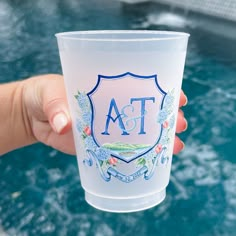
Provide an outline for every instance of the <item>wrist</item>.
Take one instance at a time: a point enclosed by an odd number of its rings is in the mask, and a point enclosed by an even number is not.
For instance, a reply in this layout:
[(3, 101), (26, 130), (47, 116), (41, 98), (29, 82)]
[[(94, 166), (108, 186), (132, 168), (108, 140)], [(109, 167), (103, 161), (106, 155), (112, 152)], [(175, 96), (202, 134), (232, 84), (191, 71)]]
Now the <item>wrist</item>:
[(21, 109), (20, 110), (21, 114), (22, 124), (24, 127), (24, 135), (26, 142), (25, 146), (26, 145), (29, 145), (37, 142), (37, 140), (34, 135), (32, 127), (32, 116), (30, 116), (27, 100), (31, 98), (28, 98), (28, 94), (27, 91), (31, 89), (31, 79), (27, 79), (20, 82), (19, 90), (19, 94), (21, 105), (20, 104)]
[(3, 85), (0, 86), (0, 112), (1, 110), (0, 125), (1, 129), (0, 136), (1, 143), (0, 150), (0, 155), (7, 152), (36, 142), (36, 139), (35, 139), (31, 129), (31, 125), (29, 117), (27, 113), (27, 108), (24, 101), (24, 89), (27, 82), (25, 81), (19, 81), (21, 82), (16, 82)]

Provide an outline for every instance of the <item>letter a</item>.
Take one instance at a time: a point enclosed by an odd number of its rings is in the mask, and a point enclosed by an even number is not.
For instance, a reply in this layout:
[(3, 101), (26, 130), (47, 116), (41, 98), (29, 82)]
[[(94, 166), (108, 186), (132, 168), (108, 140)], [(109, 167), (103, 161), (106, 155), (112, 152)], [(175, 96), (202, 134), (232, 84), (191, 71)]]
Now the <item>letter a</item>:
[[(119, 123), (119, 128), (123, 131), (122, 134), (123, 135), (129, 135), (129, 134), (126, 130), (120, 114), (116, 103), (114, 98), (112, 98), (110, 104), (108, 113), (105, 127), (105, 131), (100, 134), (106, 135), (110, 135), (110, 133), (108, 132), (110, 121), (111, 119), (113, 123), (115, 123), (117, 119)], [(113, 109), (116, 115), (116, 118), (114, 118), (112, 117), (112, 113)]]

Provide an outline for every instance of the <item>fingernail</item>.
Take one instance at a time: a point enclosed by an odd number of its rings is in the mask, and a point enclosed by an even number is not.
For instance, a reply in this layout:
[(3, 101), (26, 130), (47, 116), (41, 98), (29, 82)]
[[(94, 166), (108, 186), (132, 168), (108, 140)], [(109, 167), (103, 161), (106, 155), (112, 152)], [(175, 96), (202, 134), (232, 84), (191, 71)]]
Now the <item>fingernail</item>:
[(183, 130), (183, 132), (187, 130), (188, 126), (188, 122), (184, 117), (185, 127)]
[(181, 152), (185, 147), (185, 145), (183, 141), (181, 141)]
[(63, 113), (59, 113), (55, 115), (53, 119), (53, 124), (56, 132), (59, 133), (67, 126), (68, 122), (67, 116)]
[(188, 99), (186, 95), (185, 96), (185, 104), (184, 102), (183, 106), (186, 106), (188, 102)]

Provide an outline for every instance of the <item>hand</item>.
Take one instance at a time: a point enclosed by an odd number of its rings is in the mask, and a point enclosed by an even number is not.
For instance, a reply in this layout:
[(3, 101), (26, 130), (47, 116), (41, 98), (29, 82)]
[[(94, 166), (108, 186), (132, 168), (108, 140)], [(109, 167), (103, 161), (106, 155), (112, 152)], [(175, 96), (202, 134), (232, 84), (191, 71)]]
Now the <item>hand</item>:
[[(75, 150), (71, 125), (71, 118), (69, 113), (63, 79), (62, 75), (42, 75), (44, 76), (39, 76), (29, 79), (25, 84), (23, 94), (23, 100), (24, 106), (27, 112), (32, 134), (37, 140), (63, 152), (70, 154), (75, 154)], [(187, 129), (187, 122), (182, 111), (179, 109), (176, 130), (177, 133), (181, 133)], [(179, 153), (184, 148), (184, 144), (176, 135), (175, 139), (174, 150), (174, 154)], [(187, 98), (181, 90), (181, 93), (179, 107), (184, 106), (187, 102)]]
[(24, 88), (23, 95), (23, 102), (28, 115), (32, 133), (35, 138), (39, 141), (54, 148), (66, 153), (74, 155), (75, 153), (75, 149), (72, 132), (71, 119), (67, 102), (63, 79), (61, 75), (52, 74), (48, 75), (44, 75), (35, 77), (30, 79), (26, 81)]
[[(179, 109), (178, 114), (176, 128), (176, 133), (180, 133), (186, 131), (188, 126), (187, 121), (184, 116), (183, 110)], [(173, 152), (174, 154), (178, 154), (180, 151), (184, 149), (184, 142), (177, 136), (175, 136), (174, 148)], [(187, 97), (181, 89), (181, 91), (179, 104), (179, 108), (180, 107), (187, 105), (188, 99), (187, 101)]]

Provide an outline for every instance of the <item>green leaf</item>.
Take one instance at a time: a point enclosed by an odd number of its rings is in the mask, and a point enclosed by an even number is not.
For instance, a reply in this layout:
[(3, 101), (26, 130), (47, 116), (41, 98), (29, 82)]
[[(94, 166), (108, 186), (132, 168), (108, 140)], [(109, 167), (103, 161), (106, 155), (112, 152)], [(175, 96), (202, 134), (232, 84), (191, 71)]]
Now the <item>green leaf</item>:
[(139, 158), (137, 162), (138, 165), (145, 165), (146, 164), (146, 160), (143, 158)]

